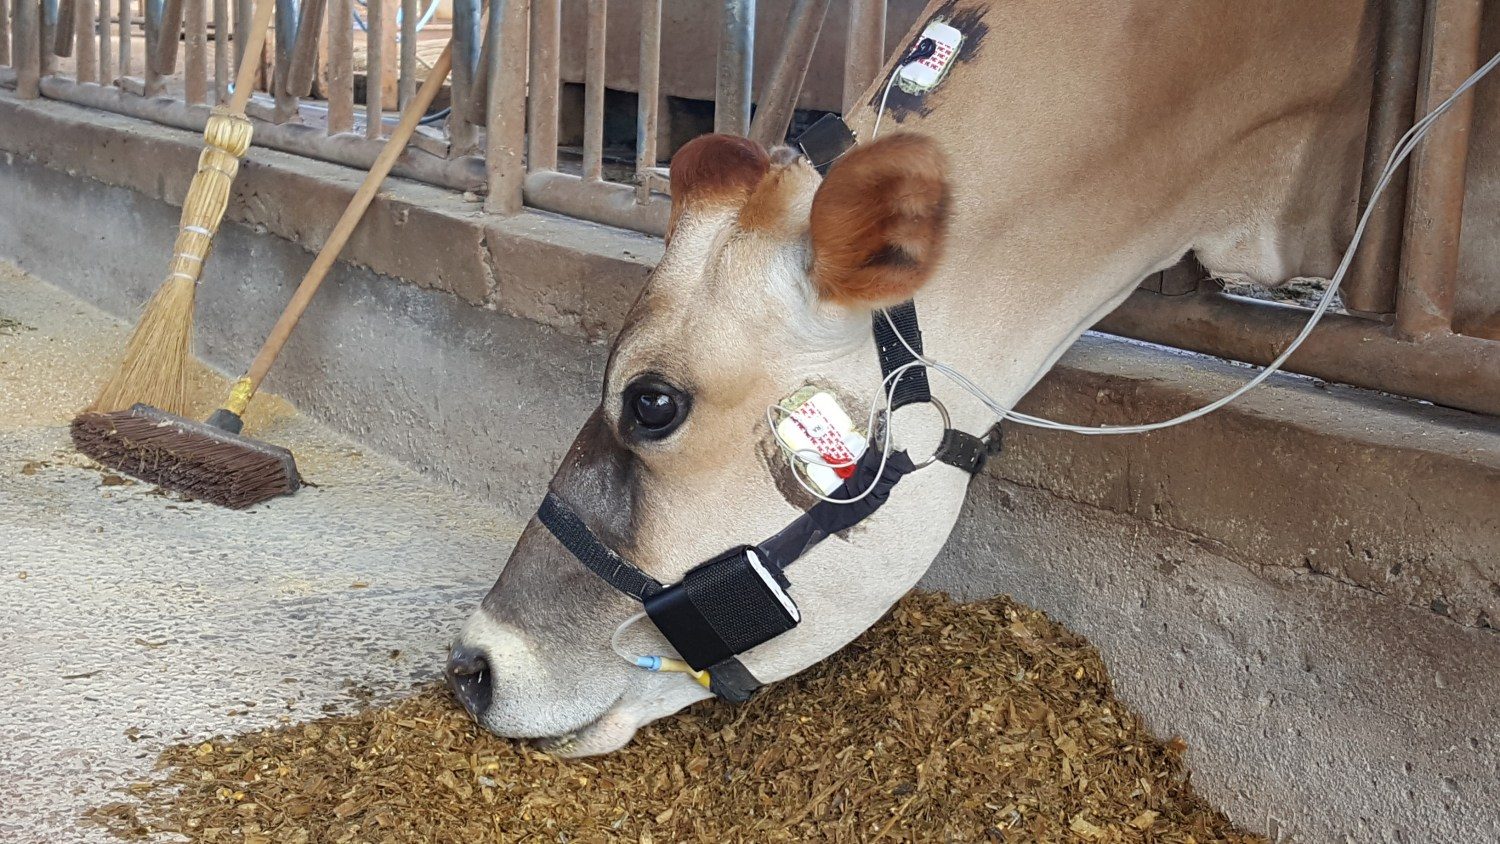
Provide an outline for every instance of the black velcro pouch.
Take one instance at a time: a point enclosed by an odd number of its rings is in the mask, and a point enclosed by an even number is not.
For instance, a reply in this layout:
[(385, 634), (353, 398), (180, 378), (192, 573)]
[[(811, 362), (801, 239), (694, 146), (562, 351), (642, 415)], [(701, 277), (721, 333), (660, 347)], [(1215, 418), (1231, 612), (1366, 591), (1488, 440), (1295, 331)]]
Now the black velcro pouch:
[(646, 613), (686, 663), (696, 670), (704, 670), (796, 627), (801, 614), (785, 590), (784, 581), (765, 567), (753, 548), (744, 546), (731, 550), (690, 570), (682, 580), (645, 599)]

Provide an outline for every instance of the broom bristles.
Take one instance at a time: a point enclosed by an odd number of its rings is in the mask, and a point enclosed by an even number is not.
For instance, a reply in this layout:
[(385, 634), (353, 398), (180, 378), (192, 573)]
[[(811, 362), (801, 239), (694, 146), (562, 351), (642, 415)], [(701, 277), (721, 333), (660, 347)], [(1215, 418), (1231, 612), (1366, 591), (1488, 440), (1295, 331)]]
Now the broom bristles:
[(127, 409), (138, 403), (147, 404), (177, 415), (187, 414), (186, 363), (190, 353), (196, 283), (188, 279), (174, 276), (161, 285), (148, 303), (128, 342), (120, 364), (88, 410), (107, 413)]

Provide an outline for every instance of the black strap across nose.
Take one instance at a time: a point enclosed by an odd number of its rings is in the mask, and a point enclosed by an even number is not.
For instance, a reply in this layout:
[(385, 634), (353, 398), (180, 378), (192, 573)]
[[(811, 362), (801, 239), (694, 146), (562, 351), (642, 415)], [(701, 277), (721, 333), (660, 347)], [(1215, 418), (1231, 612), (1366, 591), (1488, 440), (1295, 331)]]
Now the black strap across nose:
[[(538, 510), (538, 519), (573, 556), (612, 587), (644, 604), (648, 616), (690, 667), (709, 673), (711, 690), (718, 696), (735, 701), (747, 700), (759, 684), (736, 656), (797, 626), (801, 614), (790, 594), (786, 569), (827, 537), (857, 525), (883, 507), (897, 483), (918, 468), (904, 450), (884, 454), (882, 449), (869, 447), (857, 463), (854, 474), (824, 501), (819, 501), (777, 533), (756, 545), (735, 547), (693, 568), (676, 583), (665, 585), (605, 545), (557, 492), (548, 492)], [(916, 360), (923, 348), (914, 304), (908, 302), (874, 315), (873, 328), (883, 377)], [(975, 475), (999, 444), (948, 427), (933, 458)], [(924, 367), (914, 367), (901, 374), (891, 399), (891, 410), (911, 403), (932, 401)]]

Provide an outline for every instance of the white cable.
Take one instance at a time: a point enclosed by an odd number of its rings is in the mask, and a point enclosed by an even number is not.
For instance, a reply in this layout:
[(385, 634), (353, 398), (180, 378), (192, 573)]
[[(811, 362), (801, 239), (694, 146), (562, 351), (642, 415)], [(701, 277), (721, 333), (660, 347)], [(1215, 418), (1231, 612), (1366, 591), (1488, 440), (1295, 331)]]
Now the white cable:
[[(1360, 217), (1351, 241), (1326, 289), (1302, 330), (1276, 358), (1252, 379), (1234, 391), (1200, 408), (1160, 422), (1120, 426), (1085, 427), (1027, 415), (1003, 406), (969, 378), (949, 365), (915, 351), (898, 329), (895, 334), (917, 362), (939, 372), (979, 400), (1000, 418), (1031, 426), (1090, 435), (1108, 435), (1142, 433), (1166, 428), (1197, 419), (1228, 404), (1262, 383), (1280, 369), (1311, 333), (1329, 308), (1346, 274), (1376, 204), (1396, 172), (1435, 123), (1457, 100), (1500, 63), (1499, 52), (1471, 75), (1441, 103), (1407, 130), (1395, 147), (1378, 180)], [(880, 114), (877, 114), (872, 140), (878, 132)], [(899, 65), (885, 89), (888, 94)], [(887, 312), (885, 319), (896, 329)], [(880, 108), (883, 113), (885, 100), (883, 95)]]
[(620, 640), (625, 631), (638, 622), (647, 617), (646, 611), (641, 611), (629, 617), (617, 627), (610, 639), (610, 647), (616, 654), (632, 664), (637, 664), (637, 655), (627, 653), (621, 649)]

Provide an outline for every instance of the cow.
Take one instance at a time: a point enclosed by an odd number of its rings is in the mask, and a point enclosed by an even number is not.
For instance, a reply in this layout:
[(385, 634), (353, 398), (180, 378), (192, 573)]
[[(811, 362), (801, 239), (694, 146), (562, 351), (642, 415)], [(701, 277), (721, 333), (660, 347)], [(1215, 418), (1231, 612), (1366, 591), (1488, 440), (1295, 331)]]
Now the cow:
[[(1173, 0), (1056, 0), (1029, 3), (947, 0), (928, 5), (906, 45), (936, 19), (964, 36), (944, 74), (928, 91), (887, 85), (896, 57), (845, 118), (859, 141), (822, 176), (805, 157), (718, 134), (693, 140), (672, 158), (670, 228), (664, 253), (611, 348), (600, 397), (549, 486), (599, 543), (665, 585), (726, 549), (774, 535), (813, 504), (774, 440), (765, 409), (810, 386), (836, 396), (857, 419), (878, 399), (883, 374), (872, 348), (872, 312), (913, 298), (928, 353), (959, 368), (1007, 408), (1021, 398), (1080, 334), (1121, 302), (1143, 279), (1191, 254), (1215, 276), (1267, 284), (1332, 273), (1354, 227), (1379, 15), (1374, 0), (1259, 0), (1247, 3), (1185, 3)], [(586, 566), (535, 518), (523, 531), (498, 580), (456, 638), (446, 673), (474, 719), (487, 730), (570, 756), (610, 752), (628, 742), (639, 727), (711, 695), (691, 674), (643, 671), (616, 652), (671, 654), (650, 621), (625, 625), (642, 606)], [(937, 462), (907, 475), (872, 517), (817, 544), (790, 572), (801, 624), (738, 656), (741, 666), (763, 684), (783, 679), (819, 662), (868, 628), (916, 583), (941, 549), (964, 501), (969, 473)], [(890, 424), (897, 446), (915, 457), (932, 452), (944, 428), (932, 404), (900, 408)], [(992, 411), (941, 377), (930, 382), (956, 429), (981, 434), (995, 422)]]

